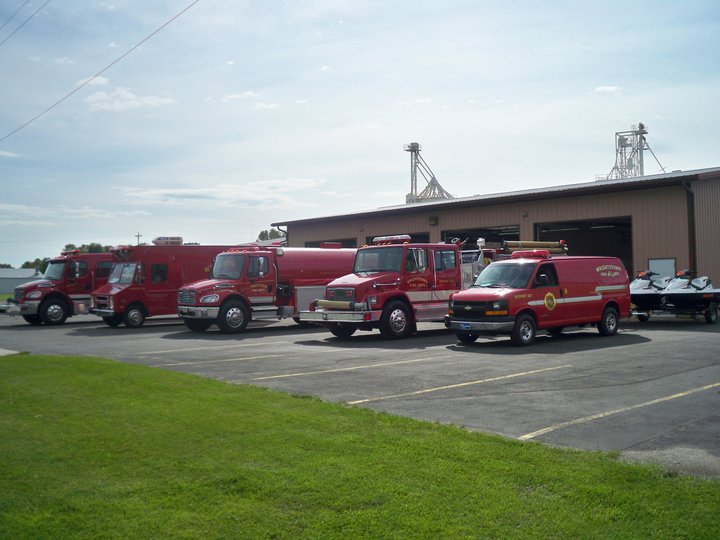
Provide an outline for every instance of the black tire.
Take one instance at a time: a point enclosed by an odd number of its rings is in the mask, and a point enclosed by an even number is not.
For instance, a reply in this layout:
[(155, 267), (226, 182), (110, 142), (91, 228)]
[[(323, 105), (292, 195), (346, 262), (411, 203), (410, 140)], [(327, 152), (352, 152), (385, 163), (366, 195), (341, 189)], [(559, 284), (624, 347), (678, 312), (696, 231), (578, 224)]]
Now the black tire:
[(249, 321), (249, 311), (246, 305), (242, 302), (238, 300), (230, 300), (223, 305), (218, 316), (217, 324), (222, 333), (239, 333), (245, 329)]
[(609, 306), (604, 309), (601, 320), (598, 324), (598, 331), (603, 336), (611, 336), (617, 333), (619, 322), (619, 316), (618, 311), (614, 308)]
[(39, 316), (35, 315), (23, 315), (22, 318), (28, 323), (32, 325), (40, 325), (42, 322)]
[(459, 332), (456, 337), (458, 341), (464, 344), (471, 344), (477, 341), (479, 334), (467, 333)]
[(120, 324), (123, 320), (123, 315), (121, 314), (117, 314), (109, 316), (103, 317), (102, 318), (104, 323), (110, 327), (116, 327), (120, 325)]
[(145, 311), (142, 305), (138, 304), (133, 304), (127, 308), (123, 316), (123, 321), (124, 325), (128, 328), (138, 328), (142, 327), (145, 321), (146, 315)]
[(352, 336), (357, 330), (357, 326), (351, 324), (335, 323), (329, 326), (329, 331), (335, 336), (341, 339), (346, 339)]
[(554, 337), (556, 337), (561, 336), (564, 329), (564, 327), (553, 327), (547, 329), (548, 334)]
[(47, 299), (40, 304), (39, 313), (40, 320), (47, 325), (60, 325), (65, 322), (69, 314), (69, 309), (65, 301), (58, 299)]
[(514, 346), (528, 346), (534, 342), (536, 335), (536, 324), (534, 318), (528, 314), (522, 314), (517, 318), (511, 334), (511, 341)]
[(401, 301), (391, 301), (384, 309), (381, 317), (379, 326), (381, 334), (388, 339), (398, 339), (403, 338), (409, 335), (414, 324), (412, 318), (409, 313), (408, 307)]
[(640, 322), (648, 322), (650, 318), (650, 315), (646, 314), (639, 314), (638, 313), (637, 318)]
[(213, 323), (213, 321), (203, 320), (187, 319), (183, 319), (185, 326), (190, 330), (194, 332), (203, 332), (207, 330)]
[(718, 319), (718, 306), (715, 302), (711, 302), (708, 307), (704, 314), (706, 323), (711, 324), (715, 324)]

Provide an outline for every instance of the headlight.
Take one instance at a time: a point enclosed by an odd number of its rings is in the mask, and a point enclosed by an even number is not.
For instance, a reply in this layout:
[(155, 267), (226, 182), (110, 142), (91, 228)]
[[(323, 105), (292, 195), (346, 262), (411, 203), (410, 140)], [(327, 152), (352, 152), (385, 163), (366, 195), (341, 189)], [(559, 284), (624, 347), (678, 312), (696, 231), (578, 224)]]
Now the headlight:
[(212, 295), (207, 295), (200, 298), (200, 303), (215, 303), (219, 301), (219, 295), (217, 294), (210, 294)]
[(41, 297), (42, 293), (41, 291), (37, 290), (28, 294), (26, 298), (29, 299), (35, 299)]
[(372, 305), (377, 304), (377, 297), (375, 296), (369, 296), (368, 299), (368, 305)]
[(508, 304), (506, 300), (500, 300), (492, 302), (492, 307), (486, 311), (485, 316), (508, 316), (509, 312)]

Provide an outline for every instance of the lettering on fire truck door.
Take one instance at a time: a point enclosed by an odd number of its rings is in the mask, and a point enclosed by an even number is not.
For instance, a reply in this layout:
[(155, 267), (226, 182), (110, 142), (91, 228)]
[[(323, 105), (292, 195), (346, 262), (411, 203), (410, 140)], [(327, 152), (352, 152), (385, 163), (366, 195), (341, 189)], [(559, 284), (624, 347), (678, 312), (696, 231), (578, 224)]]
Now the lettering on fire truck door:
[(267, 256), (259, 255), (250, 255), (248, 262), (247, 277), (250, 284), (248, 294), (251, 303), (255, 305), (269, 304), (273, 304), (275, 299), (276, 289), (275, 285), (276, 279), (274, 268), (271, 264)]

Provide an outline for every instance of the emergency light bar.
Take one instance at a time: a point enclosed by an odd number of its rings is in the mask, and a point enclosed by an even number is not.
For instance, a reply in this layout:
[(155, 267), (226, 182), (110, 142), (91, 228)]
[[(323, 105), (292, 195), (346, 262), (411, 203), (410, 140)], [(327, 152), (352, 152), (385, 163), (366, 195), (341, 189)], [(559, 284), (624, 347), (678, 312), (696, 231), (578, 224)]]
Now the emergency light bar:
[(410, 235), (392, 235), (388, 236), (384, 236), (376, 237), (372, 240), (374, 245), (387, 244), (399, 244), (408, 242), (412, 241)]

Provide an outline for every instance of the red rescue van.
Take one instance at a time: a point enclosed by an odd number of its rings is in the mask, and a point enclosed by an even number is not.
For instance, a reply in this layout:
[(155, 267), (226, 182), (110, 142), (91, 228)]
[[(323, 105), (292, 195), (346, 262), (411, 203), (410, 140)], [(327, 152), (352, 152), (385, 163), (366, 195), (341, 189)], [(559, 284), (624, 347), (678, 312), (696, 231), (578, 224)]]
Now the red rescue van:
[(514, 252), (510, 259), (492, 263), (482, 271), (471, 288), (456, 293), (451, 296), (445, 326), (456, 331), (459, 342), (470, 343), (476, 341), (481, 334), (509, 334), (513, 344), (520, 346), (530, 345), (534, 341), (537, 330), (543, 329), (554, 335), (561, 333), (564, 328), (573, 326), (596, 325), (601, 335), (608, 336), (617, 333), (619, 318), (630, 316), (630, 295), (628, 274), (621, 261), (614, 257), (574, 256), (551, 257), (545, 249)]

